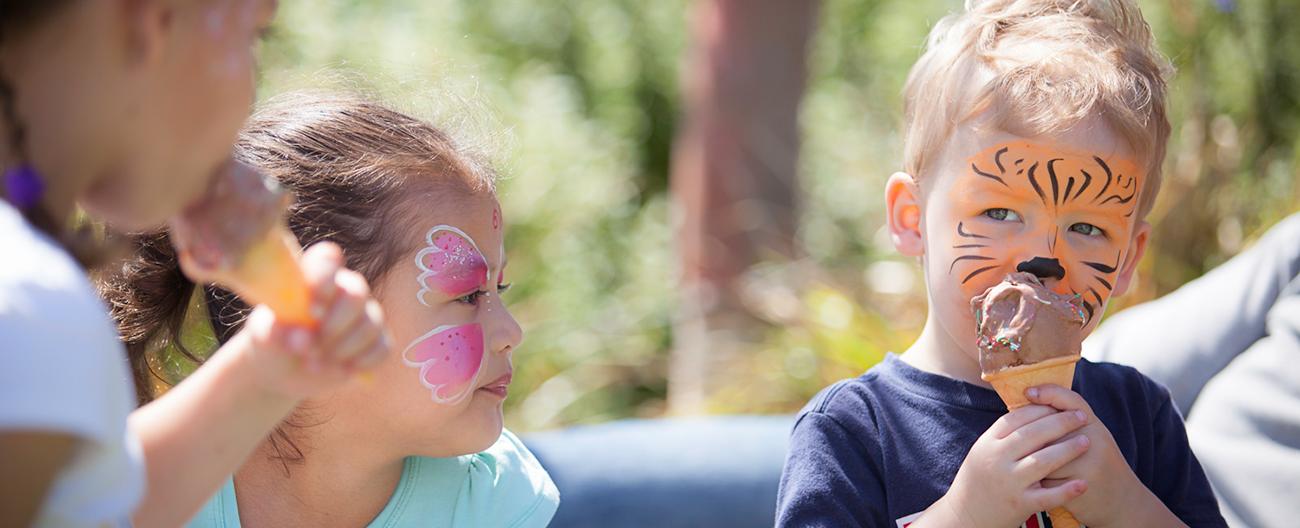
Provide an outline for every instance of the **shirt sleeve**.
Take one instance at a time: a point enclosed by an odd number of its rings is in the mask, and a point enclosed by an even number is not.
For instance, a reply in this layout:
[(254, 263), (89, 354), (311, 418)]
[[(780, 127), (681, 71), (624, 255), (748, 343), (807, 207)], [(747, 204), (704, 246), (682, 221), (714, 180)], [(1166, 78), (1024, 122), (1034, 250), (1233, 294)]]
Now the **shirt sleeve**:
[(1182, 418), (1169, 398), (1167, 392), (1162, 391), (1163, 398), (1153, 418), (1155, 437), (1156, 466), (1159, 477), (1152, 483), (1151, 491), (1178, 517), (1192, 528), (1207, 527), (1227, 527), (1226, 522), (1220, 513), (1216, 499), (1210, 484), (1200, 464), (1190, 448)]
[(779, 488), (776, 521), (778, 527), (827, 527), (886, 526), (885, 494), (874, 440), (869, 438), (856, 438), (831, 416), (817, 412), (808, 412), (801, 417), (795, 425)]
[(486, 514), (474, 517), (491, 521), (470, 523), (479, 526), (498, 526), (512, 528), (543, 528), (549, 524), (559, 506), (559, 493), (549, 475), (532, 454), (516, 436), (507, 430), (503, 430), (501, 438), (488, 450), (475, 456), (471, 462), (470, 493), (462, 495), (462, 500), (472, 503), (458, 505), (457, 512), (466, 511), (481, 512)]

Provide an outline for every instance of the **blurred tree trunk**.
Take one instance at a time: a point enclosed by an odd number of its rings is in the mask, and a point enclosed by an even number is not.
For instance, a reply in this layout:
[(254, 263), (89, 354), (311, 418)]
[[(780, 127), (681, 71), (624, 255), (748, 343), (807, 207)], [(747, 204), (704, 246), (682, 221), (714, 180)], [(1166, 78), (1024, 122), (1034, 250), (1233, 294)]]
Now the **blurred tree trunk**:
[(807, 73), (807, 55), (818, 9), (817, 1), (698, 0), (691, 14), (691, 39), (683, 79), (684, 114), (674, 147), (670, 181), (675, 210), (680, 269), (679, 307), (674, 320), (674, 344), (669, 373), (669, 406), (674, 414), (693, 414), (705, 411), (709, 398), (730, 384), (743, 382), (728, 375), (761, 339), (767, 325), (747, 311), (740, 289), (744, 272), (758, 262), (786, 260), (794, 256), (798, 197), (796, 170), (799, 147), (798, 106), (804, 92)]

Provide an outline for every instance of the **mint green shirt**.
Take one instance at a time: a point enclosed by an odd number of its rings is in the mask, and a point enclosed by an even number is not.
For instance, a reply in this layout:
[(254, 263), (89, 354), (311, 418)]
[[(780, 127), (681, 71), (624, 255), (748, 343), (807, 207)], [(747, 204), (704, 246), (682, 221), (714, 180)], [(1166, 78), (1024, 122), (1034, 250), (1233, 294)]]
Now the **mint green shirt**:
[[(559, 493), (546, 471), (515, 435), (504, 430), (497, 442), (484, 452), (450, 458), (406, 457), (400, 482), (384, 508), (368, 526), (372, 528), (439, 527), (453, 528), (486, 527), (518, 528), (543, 527), (549, 523), (559, 504)], [(233, 480), (229, 480), (188, 525), (189, 528), (236, 528), (241, 527)]]

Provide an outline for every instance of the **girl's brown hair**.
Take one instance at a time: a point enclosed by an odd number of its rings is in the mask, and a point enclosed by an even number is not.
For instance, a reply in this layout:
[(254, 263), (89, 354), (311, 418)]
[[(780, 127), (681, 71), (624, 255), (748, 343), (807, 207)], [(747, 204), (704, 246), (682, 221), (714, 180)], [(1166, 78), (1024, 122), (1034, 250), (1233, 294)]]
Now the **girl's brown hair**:
[[(415, 239), (403, 220), (416, 208), (455, 206), (457, 199), (495, 191), (495, 174), (487, 165), (434, 126), (360, 97), (301, 93), (278, 97), (252, 116), (237, 141), (235, 157), (256, 168), (296, 195), (287, 215), (289, 227), (304, 246), (328, 239), (342, 247), (347, 265), (375, 285), (404, 256), (414, 250)], [(208, 351), (188, 350), (181, 339), (196, 287), (183, 275), (166, 233), (156, 232), (132, 237), (133, 256), (99, 284), (126, 345), (141, 405), (154, 397), (156, 385), (169, 382), (157, 371), (159, 350), (170, 349), (198, 364)], [(218, 343), (224, 343), (241, 325), (250, 308), (228, 291), (205, 285), (201, 297)], [(301, 453), (286, 457), (279, 445), (274, 446), (282, 458), (300, 457)], [(276, 436), (287, 441), (282, 430)]]

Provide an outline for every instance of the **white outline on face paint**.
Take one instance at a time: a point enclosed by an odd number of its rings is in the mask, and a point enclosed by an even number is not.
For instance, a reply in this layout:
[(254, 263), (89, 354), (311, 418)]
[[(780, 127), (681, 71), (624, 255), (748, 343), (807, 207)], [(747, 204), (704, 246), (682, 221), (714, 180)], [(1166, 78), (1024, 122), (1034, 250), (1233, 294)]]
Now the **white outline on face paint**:
[[(480, 323), (468, 323), (470, 324), (441, 325), (413, 340), (403, 351), (401, 357), (403, 363), (409, 366), (419, 368), (419, 382), (430, 391), (432, 401), (437, 404), (450, 405), (460, 402), (474, 390), (465, 390), (453, 398), (443, 399), (438, 396), (438, 391), (447, 385), (436, 385), (428, 383), (426, 379), (427, 372), (440, 362), (436, 358), (422, 361), (416, 361), (408, 359), (407, 355), (413, 347), (431, 337), (448, 330), (470, 326), (478, 326), (480, 335), (484, 332)], [(477, 383), (477, 379), (482, 369), (482, 365), (487, 353), (486, 343), (484, 341), (479, 358), (479, 364), (474, 373), (467, 381), (466, 389), (472, 389)]]
[(416, 279), (421, 288), (417, 294), (417, 300), (426, 307), (431, 307), (424, 299), (425, 295), (431, 291), (427, 286), (426, 279), (436, 276), (440, 271), (430, 270), (423, 262), (423, 257), (430, 254), (440, 253), (444, 251), (435, 245), (434, 238), (437, 233), (447, 231), (455, 234), (467, 241), (483, 261), (486, 269), (484, 285), (491, 285), (491, 271), (486, 258), (477, 245), (473, 238), (458, 228), (448, 225), (439, 225), (430, 229), (426, 236), (427, 246), (415, 255), (415, 264), (421, 272)]

